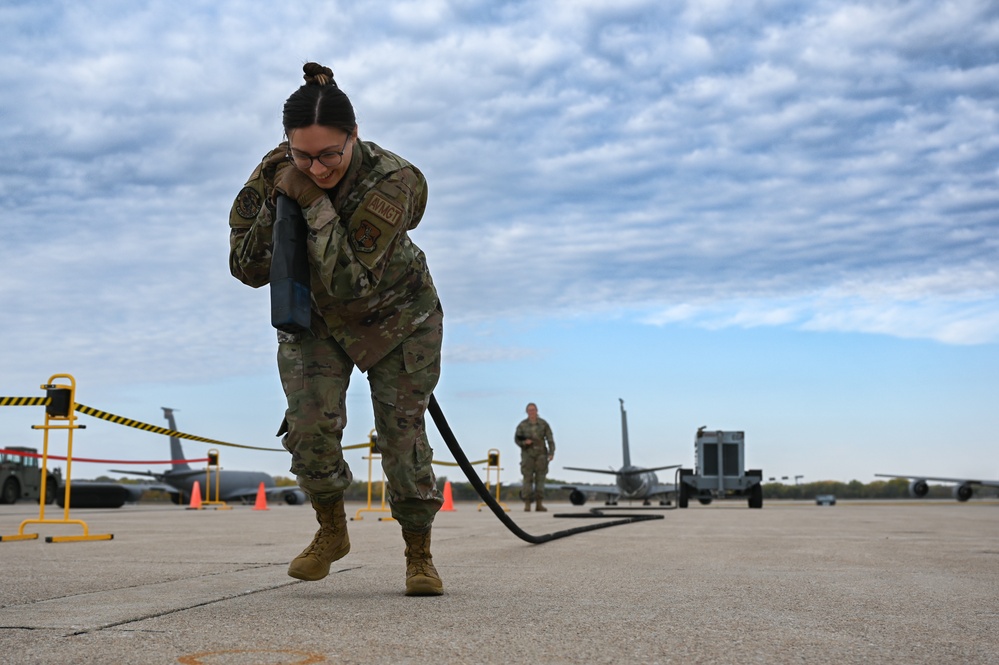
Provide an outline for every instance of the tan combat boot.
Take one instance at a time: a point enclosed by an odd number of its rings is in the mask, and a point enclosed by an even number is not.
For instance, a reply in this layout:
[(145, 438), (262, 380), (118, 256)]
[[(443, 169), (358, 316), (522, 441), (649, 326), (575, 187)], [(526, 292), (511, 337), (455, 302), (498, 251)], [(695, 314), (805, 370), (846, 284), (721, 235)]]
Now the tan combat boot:
[(531, 501), (529, 500), (525, 500), (525, 512), (530, 512), (531, 510)]
[(439, 575), (433, 564), (430, 548), (431, 536), (431, 530), (424, 533), (402, 532), (406, 545), (405, 554), (407, 567), (406, 574), (406, 596), (420, 596), (443, 595), (443, 585)]
[(316, 581), (324, 578), (328, 575), (331, 563), (345, 556), (350, 550), (349, 538), (347, 533), (346, 518), (342, 496), (337, 502), (326, 504), (319, 504), (313, 498), (312, 503), (320, 527), (309, 546), (289, 564), (288, 575), (301, 580)]
[(542, 501), (540, 498), (536, 501), (536, 506), (535, 508), (536, 512), (547, 512), (547, 508), (543, 506)]

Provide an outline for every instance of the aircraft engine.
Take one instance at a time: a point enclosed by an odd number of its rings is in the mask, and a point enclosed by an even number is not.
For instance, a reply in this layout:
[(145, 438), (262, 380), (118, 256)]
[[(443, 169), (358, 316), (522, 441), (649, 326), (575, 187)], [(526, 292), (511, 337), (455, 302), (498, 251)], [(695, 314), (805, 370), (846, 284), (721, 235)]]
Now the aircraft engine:
[(288, 505), (297, 505), (305, 502), (305, 496), (301, 492), (293, 490), (285, 493), (283, 497), (285, 501)]
[(967, 483), (962, 483), (964, 484), (956, 485), (953, 489), (954, 496), (958, 501), (963, 502), (968, 501), (971, 497), (973, 493), (973, 489), (971, 485)]
[(928, 492), (928, 485), (926, 481), (921, 479), (917, 479), (910, 482), (909, 489), (910, 496), (921, 498), (926, 496)]
[(580, 506), (585, 504), (586, 498), (585, 493), (577, 489), (573, 489), (569, 495), (569, 499), (572, 505)]

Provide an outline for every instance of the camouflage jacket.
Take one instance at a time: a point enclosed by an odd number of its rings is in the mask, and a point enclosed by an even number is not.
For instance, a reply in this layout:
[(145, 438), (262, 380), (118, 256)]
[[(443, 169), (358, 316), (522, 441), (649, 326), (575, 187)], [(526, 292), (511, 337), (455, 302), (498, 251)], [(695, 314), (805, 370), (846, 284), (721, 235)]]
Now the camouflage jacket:
[[(357, 140), (351, 162), (338, 187), (302, 210), (309, 228), (307, 240), (312, 294), (311, 330), (318, 338), (334, 337), (361, 370), (367, 371), (413, 332), (440, 304), (423, 252), (409, 238), (408, 231), (419, 225), (427, 203), (426, 179), (415, 166), (373, 143)], [(230, 213), (230, 270), (235, 277), (254, 288), (269, 282), (274, 214), (274, 177), (279, 168), (293, 168), (285, 161), (286, 142), (265, 156), (235, 200)]]
[[(551, 428), (545, 420), (539, 417), (533, 424), (528, 417), (518, 424), (515, 434), (515, 442), (522, 450), (523, 454), (529, 454), (553, 456), (555, 452), (555, 444)], [(530, 438), (533, 443), (525, 448), (523, 441)]]

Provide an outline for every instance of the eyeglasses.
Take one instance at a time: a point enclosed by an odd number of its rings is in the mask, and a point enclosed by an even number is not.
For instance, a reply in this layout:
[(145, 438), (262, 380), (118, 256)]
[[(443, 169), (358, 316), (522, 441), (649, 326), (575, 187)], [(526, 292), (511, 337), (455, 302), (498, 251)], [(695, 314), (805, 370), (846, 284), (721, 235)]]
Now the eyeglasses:
[(290, 148), (285, 156), (298, 168), (304, 171), (311, 169), (314, 160), (318, 160), (322, 165), (328, 168), (334, 168), (340, 165), (347, 145), (350, 139), (349, 133), (343, 145), (339, 151), (327, 151), (315, 156)]

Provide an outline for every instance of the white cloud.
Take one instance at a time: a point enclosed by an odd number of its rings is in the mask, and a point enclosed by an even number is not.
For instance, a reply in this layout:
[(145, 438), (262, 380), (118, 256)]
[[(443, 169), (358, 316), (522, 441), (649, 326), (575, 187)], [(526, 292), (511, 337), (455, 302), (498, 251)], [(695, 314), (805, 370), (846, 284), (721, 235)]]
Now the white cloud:
[[(299, 83), (301, 63), (310, 58), (330, 65), (357, 108), (363, 135), (417, 162), (430, 178), (431, 209), (413, 238), (426, 250), (452, 322), (602, 312), (659, 311), (648, 320), (714, 326), (786, 326), (926, 337), (960, 345), (997, 339), (989, 308), (997, 296), (995, 266), (999, 117), (995, 90), (997, 23), (985, 3), (852, 4), (779, 2), (613, 3), (390, 3), (376, 16), (343, 2), (326, 13), (311, 8), (253, 3), (192, 3), (184, 13), (168, 3), (26, 4), (0, 9), (0, 77), (6, 156), (0, 174), (6, 241), (0, 248), (0, 307), (5, 313), (4, 337), (21, 349), (11, 365), (30, 365), (52, 348), (90, 358), (109, 372), (153, 361), (181, 374), (168, 360), (182, 354), (191, 372), (208, 366), (225, 375), (270, 359), (265, 293), (248, 290), (227, 275), (226, 217), (232, 198), (260, 156), (280, 137), (280, 104)], [(455, 357), (475, 359), (475, 349), (454, 348)]]
[(999, 299), (994, 295), (998, 276), (994, 269), (980, 266), (980, 270), (942, 271), (932, 275), (918, 275), (892, 283), (880, 281), (849, 280), (821, 291), (796, 295), (712, 300), (665, 307), (642, 315), (639, 319), (648, 324), (659, 326), (680, 323), (712, 330), (730, 327), (745, 328), (777, 326), (816, 332), (860, 332), (909, 339), (930, 339), (941, 343), (959, 345), (994, 344), (999, 341)]

